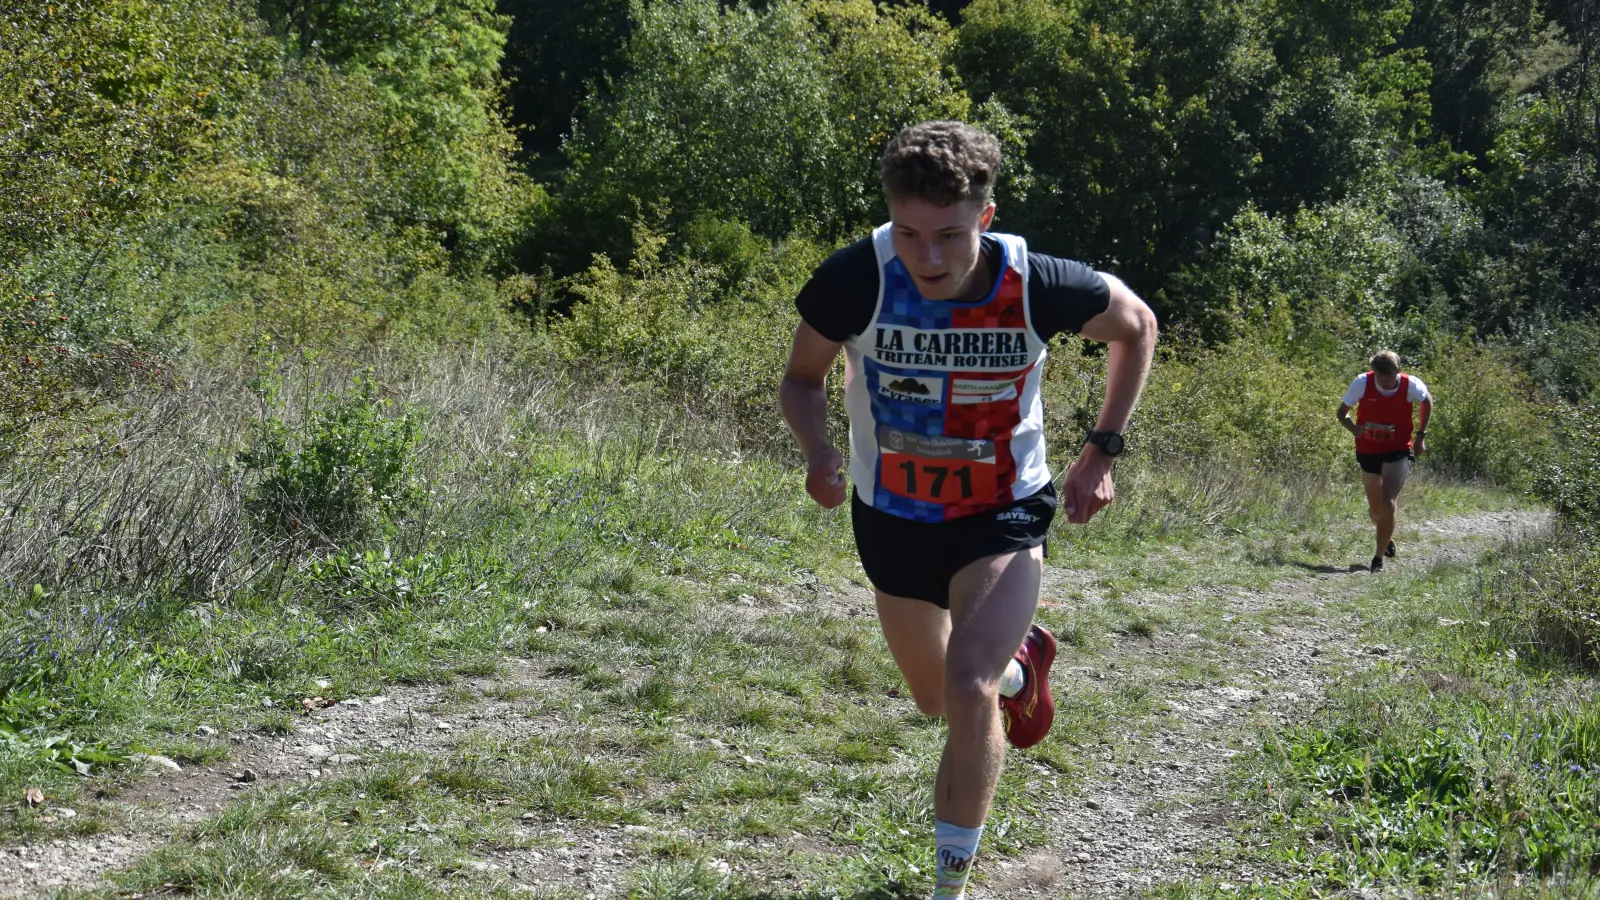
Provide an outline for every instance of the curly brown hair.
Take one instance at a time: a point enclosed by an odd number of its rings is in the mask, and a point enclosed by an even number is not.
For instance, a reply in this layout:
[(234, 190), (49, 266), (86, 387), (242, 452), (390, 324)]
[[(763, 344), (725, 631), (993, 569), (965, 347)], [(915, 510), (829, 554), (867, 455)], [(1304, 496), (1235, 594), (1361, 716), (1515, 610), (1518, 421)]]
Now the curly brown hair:
[(995, 137), (984, 130), (956, 121), (928, 121), (905, 127), (888, 145), (882, 157), (881, 181), (889, 198), (912, 197), (941, 206), (949, 206), (969, 199), (985, 204), (990, 201), (1002, 162), (1000, 147)]

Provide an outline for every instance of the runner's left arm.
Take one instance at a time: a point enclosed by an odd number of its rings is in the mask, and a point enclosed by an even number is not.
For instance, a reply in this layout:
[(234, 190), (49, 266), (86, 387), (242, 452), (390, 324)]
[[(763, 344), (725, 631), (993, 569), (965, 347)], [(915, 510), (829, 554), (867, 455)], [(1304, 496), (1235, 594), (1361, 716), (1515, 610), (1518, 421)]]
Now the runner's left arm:
[(1426, 452), (1426, 432), (1432, 411), (1433, 402), (1431, 394), (1421, 402), (1419, 410), (1418, 436), (1414, 443), (1413, 454), (1421, 454)]
[[(1107, 385), (1104, 402), (1095, 429), (1101, 431), (1125, 431), (1150, 369), (1158, 334), (1158, 325), (1154, 312), (1116, 276), (1099, 273), (1109, 287), (1109, 302), (1106, 309), (1089, 320), (1081, 330), (1081, 336), (1108, 344)], [(1062, 504), (1070, 522), (1082, 524), (1115, 498), (1111, 474), (1112, 459), (1096, 445), (1086, 444), (1069, 470), (1063, 486)]]

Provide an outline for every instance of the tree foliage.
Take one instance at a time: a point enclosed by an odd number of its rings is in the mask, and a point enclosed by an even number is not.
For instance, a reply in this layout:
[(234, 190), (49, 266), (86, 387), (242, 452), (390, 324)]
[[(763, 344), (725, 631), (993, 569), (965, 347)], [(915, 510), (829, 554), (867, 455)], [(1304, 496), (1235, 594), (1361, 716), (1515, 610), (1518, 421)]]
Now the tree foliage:
[[(1247, 204), (1279, 216), (1305, 205), (1338, 201), (1369, 184), (1394, 145), (1404, 146), (1425, 116), (1426, 65), (1395, 45), (1405, 16), (1382, 3), (1344, 4), (1156, 0), (1067, 3), (1056, 0), (977, 0), (967, 9), (953, 56), (973, 98), (998, 98), (1032, 129), (1026, 156), (1038, 187), (1003, 220), (1044, 248), (1116, 268), (1152, 299)], [(1164, 311), (1184, 318), (1207, 314), (1176, 294), (1166, 299)]]
[(321, 60), (341, 72), (368, 81), (385, 120), (378, 152), (385, 163), (404, 173), (404, 189), (383, 212), (401, 221), (431, 223), (472, 232), (484, 226), (473, 214), (482, 205), (478, 194), (508, 179), (503, 167), (511, 146), (499, 110), (500, 66), (508, 20), (496, 14), (494, 0), (260, 0), (263, 16), (297, 46), (303, 58)]
[(884, 143), (900, 126), (923, 119), (967, 116), (970, 106), (941, 59), (950, 34), (944, 23), (917, 7), (877, 7), (868, 0), (823, 3), (780, 0), (758, 10), (742, 4), (725, 7), (714, 0), (635, 5), (636, 25), (627, 51), (628, 73), (592, 101), (568, 151), (573, 167), (564, 192), (568, 217), (585, 225), (584, 244), (615, 249), (623, 244), (622, 217), (667, 197), (678, 223), (706, 214), (745, 221), (758, 233), (772, 238), (807, 229), (835, 235), (874, 220), (883, 208), (872, 172)]
[(221, 0), (134, 1), (112, 4), (67, 0), (59, 3), (7, 4), (0, 12), (0, 246), (0, 272), (18, 265), (25, 254), (62, 237), (104, 225), (110, 218), (149, 208), (158, 186), (176, 162), (205, 148), (215, 127), (227, 114), (227, 96), (250, 85), (258, 56), (247, 29)]
[(507, 93), (514, 119), (523, 129), (523, 145), (528, 154), (543, 154), (558, 162), (562, 137), (570, 131), (573, 120), (592, 89), (621, 72), (632, 24), (629, 0), (500, 0), (499, 11), (510, 20), (503, 73), (509, 81)]
[(229, 0), (140, 0), (111, 4), (67, 0), (56, 4), (10, 4), (0, 16), (0, 371), (8, 397), (0, 407), (0, 441), (45, 422), (77, 420), (163, 364), (157, 357), (191, 347), (218, 349), (257, 342), (348, 345), (395, 338), (432, 340), (504, 328), (499, 291), (479, 273), (494, 267), (540, 201), (540, 191), (510, 165), (512, 138), (496, 112), (501, 22), (484, 3), (370, 3), (287, 5), (278, 36), (245, 5)]
[[(924, 5), (850, 0), (66, 0), (8, 6), (0, 14), (0, 360), (11, 433), (84, 413), (164, 353), (475, 339), (517, 331), (507, 306), (558, 315), (537, 339), (572, 358), (600, 355), (686, 392), (710, 385), (755, 411), (760, 365), (779, 365), (800, 263), (886, 216), (875, 172), (883, 144), (907, 122), (962, 117), (995, 130), (1008, 153), (997, 227), (1027, 235), (1035, 248), (1114, 270), (1156, 305), (1169, 327), (1220, 347), (1258, 346), (1292, 367), (1343, 366), (1381, 342), (1423, 361), (1453, 340), (1487, 342), (1481, 362), (1520, 366), (1541, 389), (1577, 403), (1595, 398), (1600, 342), (1589, 323), (1600, 304), (1600, 97), (1594, 72), (1600, 22), (1592, 0), (981, 0)], [(761, 352), (715, 348), (733, 332)]]

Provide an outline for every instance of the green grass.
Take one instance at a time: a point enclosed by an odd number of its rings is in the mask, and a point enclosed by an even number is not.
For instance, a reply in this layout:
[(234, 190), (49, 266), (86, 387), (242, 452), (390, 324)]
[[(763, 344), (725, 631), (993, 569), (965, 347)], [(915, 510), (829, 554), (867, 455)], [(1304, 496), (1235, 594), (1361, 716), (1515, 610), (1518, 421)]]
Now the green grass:
[[(1254, 807), (1254, 820), (1242, 835), (1252, 867), (1276, 873), (1275, 884), (1250, 888), (1250, 897), (1302, 897), (1334, 891), (1374, 890), (1406, 895), (1539, 897), (1600, 895), (1600, 698), (1600, 688), (1589, 673), (1551, 654), (1529, 653), (1504, 615), (1511, 607), (1494, 596), (1504, 570), (1546, 550), (1542, 542), (1502, 549), (1480, 568), (1454, 563), (1377, 578), (1356, 604), (1383, 641), (1400, 652), (1367, 670), (1351, 673), (1332, 691), (1326, 705), (1302, 725), (1264, 733), (1259, 752), (1239, 764), (1238, 796)], [(1524, 591), (1519, 606), (1538, 606), (1551, 600)], [(1191, 885), (1193, 893), (1170, 896), (1212, 896), (1205, 885)]]
[[(389, 753), (360, 770), (306, 784), (255, 789), (90, 897), (171, 890), (203, 896), (497, 896), (512, 890), (504, 874), (481, 864), (563, 824), (620, 833), (633, 869), (620, 873), (630, 897), (901, 897), (924, 891), (941, 725), (916, 714), (870, 615), (845, 616), (826, 594), (857, 578), (845, 515), (820, 511), (804, 497), (798, 471), (780, 459), (739, 453), (714, 423), (679, 421), (619, 394), (563, 396), (547, 382), (496, 383), (477, 374), (463, 383), (390, 378), (397, 401), (422, 412), (414, 474), (427, 499), (367, 544), (280, 557), (251, 530), (214, 519), (169, 523), (179, 541), (213, 540), (226, 563), (251, 574), (209, 593), (173, 576), (182, 559), (147, 559), (149, 574), (108, 584), (54, 573), (5, 605), (7, 633), (36, 635), (12, 655), (0, 715), (17, 737), (0, 745), (0, 796), (34, 785), (83, 815), (53, 824), (26, 807), (6, 810), (0, 829), (12, 838), (46, 838), (115, 824), (118, 807), (92, 795), (121, 777), (120, 755), (149, 750), (199, 765), (217, 761), (229, 745), (196, 740), (196, 725), (271, 738), (296, 728), (301, 697), (379, 694), (395, 684), (440, 685), (441, 711), (465, 712), (489, 696), (542, 720), (537, 738), (471, 737), (449, 754)], [(1305, 573), (1291, 563), (1365, 539), (1355, 494), (1330, 484), (1300, 507), (1257, 505), (1250, 515), (1141, 535), (1172, 497), (1132, 471), (1121, 503), (1089, 529), (1057, 525), (1054, 564), (1069, 567), (1070, 595), (1048, 596), (1039, 618), (1061, 636), (1076, 664), (1117, 669), (1116, 643), (1194, 634), (1198, 639), (1111, 681), (1082, 681), (1059, 697), (1056, 727), (1040, 746), (1010, 758), (986, 836), (986, 852), (1013, 854), (1044, 839), (1043, 814), (1031, 798), (1069, 793), (1111, 741), (1123, 762), (1161, 725), (1174, 684), (1219, 677), (1234, 628), (1198, 586), (1262, 584)], [(216, 504), (244, 495), (218, 448), (250, 406), (228, 396), (189, 398), (151, 448), (85, 460), (63, 493), (94, 479), (124, 492), (188, 496), (163, 467), (175, 440), (215, 470)], [(1505, 502), (1469, 489), (1421, 484), (1416, 514)], [(59, 733), (99, 758), (87, 779), (40, 755), (41, 739)], [(89, 518), (87, 531), (121, 541), (138, 523)], [(11, 482), (4, 489), (40, 507), (52, 488)], [(506, 658), (530, 662), (537, 683), (519, 683)], [(41, 622), (52, 645), (72, 648), (70, 666), (37, 638)], [(1261, 550), (1282, 539), (1299, 542), (1288, 558)], [(1284, 527), (1297, 508), (1317, 514)]]
[[(1358, 473), (1352, 459), (1348, 471), (1322, 480), (1293, 480), (1269, 473), (1233, 473), (1218, 482), (1219, 475), (1184, 465), (1157, 468), (1145, 460), (1136, 460), (1117, 471), (1118, 500), (1087, 526), (1070, 525), (1060, 516), (1051, 529), (1051, 549), (1057, 565), (1089, 572), (1085, 585), (1097, 596), (1117, 598), (1147, 592), (1176, 593), (1192, 587), (1247, 587), (1263, 591), (1279, 580), (1366, 564), (1371, 557), (1373, 534)], [(1409, 482), (1402, 497), (1397, 541), (1404, 544), (1415, 538), (1415, 523), (1440, 517), (1514, 508), (1525, 501), (1505, 491), (1457, 482), (1422, 470)], [(1203, 504), (1213, 511), (1173, 518), (1172, 508)]]

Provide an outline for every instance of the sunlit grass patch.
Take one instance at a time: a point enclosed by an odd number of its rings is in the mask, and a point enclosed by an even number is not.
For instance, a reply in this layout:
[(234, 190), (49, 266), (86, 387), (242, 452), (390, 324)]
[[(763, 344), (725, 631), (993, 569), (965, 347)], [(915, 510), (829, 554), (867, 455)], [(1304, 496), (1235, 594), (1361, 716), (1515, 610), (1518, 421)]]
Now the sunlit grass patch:
[[(1433, 891), (1446, 895), (1520, 885), (1502, 896), (1542, 896), (1552, 885), (1590, 884), (1600, 865), (1600, 687), (1582, 674), (1547, 668), (1533, 655), (1515, 653), (1514, 634), (1485, 619), (1476, 571), (1459, 564), (1445, 564), (1373, 584), (1357, 602), (1382, 626), (1385, 646), (1399, 657), (1349, 678), (1332, 693), (1333, 703), (1303, 725), (1265, 734), (1260, 752), (1241, 769), (1241, 790), (1258, 808), (1255, 834), (1263, 858), (1293, 871), (1302, 886)], [(1485, 583), (1495, 584), (1501, 562), (1490, 557)]]

